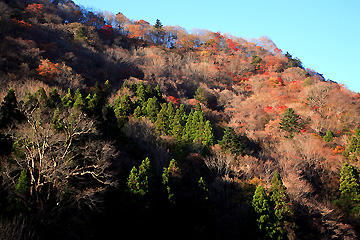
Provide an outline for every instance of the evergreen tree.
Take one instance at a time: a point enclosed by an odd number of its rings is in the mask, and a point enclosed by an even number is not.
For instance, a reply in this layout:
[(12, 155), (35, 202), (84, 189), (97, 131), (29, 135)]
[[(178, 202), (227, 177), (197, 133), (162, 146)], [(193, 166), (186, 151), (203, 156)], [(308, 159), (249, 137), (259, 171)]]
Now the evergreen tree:
[(42, 87), (40, 87), (37, 92), (35, 92), (34, 96), (38, 101), (41, 105), (46, 106), (48, 99), (45, 89)]
[(61, 98), (57, 90), (54, 88), (49, 94), (48, 100), (47, 103), (47, 107), (52, 108), (59, 106), (57, 105), (61, 103)]
[(155, 96), (158, 100), (160, 102), (165, 102), (162, 96), (162, 95), (159, 85), (157, 85), (155, 89)]
[(164, 134), (167, 134), (169, 129), (169, 122), (167, 114), (167, 105), (165, 102), (162, 106), (162, 108), (158, 114), (157, 113), (157, 118), (155, 124), (156, 129), (160, 132)]
[(143, 196), (149, 193), (149, 189), (150, 189), (149, 183), (153, 175), (153, 172), (151, 164), (149, 158), (144, 159), (138, 169), (134, 166), (131, 171), (127, 181), (127, 186), (130, 192), (135, 195), (142, 196)]
[(223, 150), (224, 151), (228, 151), (237, 156), (246, 154), (245, 153), (245, 148), (243, 143), (241, 140), (241, 139), (236, 133), (233, 128), (229, 127), (227, 127), (224, 132), (224, 134), (223, 138), (219, 143)]
[(58, 107), (54, 112), (54, 113), (52, 121), (52, 128), (59, 132), (59, 131), (63, 130), (64, 126), (63, 121), (60, 117), (60, 111)]
[(154, 98), (149, 98), (145, 106), (144, 112), (149, 119), (153, 122), (155, 122), (157, 118), (157, 115), (160, 109), (160, 105), (156, 97), (152, 97)]
[(352, 160), (356, 160), (356, 154), (360, 154), (360, 131), (356, 126), (354, 133), (354, 134), (349, 133), (347, 142), (348, 144), (343, 154), (347, 157), (349, 157), (351, 161)]
[(193, 121), (194, 113), (193, 109), (192, 109), (187, 119), (185, 127), (183, 130), (182, 141), (185, 143), (189, 143), (193, 141), (193, 137), (195, 130), (195, 126), (193, 126)]
[(121, 89), (129, 89), (129, 87), (126, 81), (124, 81), (122, 85)]
[(208, 97), (206, 93), (202, 87), (200, 86), (195, 93), (194, 99), (195, 99), (202, 103), (202, 104), (207, 105), (208, 103)]
[(323, 136), (323, 139), (327, 142), (331, 142), (333, 140), (334, 136), (333, 132), (331, 130), (327, 130), (326, 134), (327, 135)]
[(180, 104), (179, 108), (176, 110), (176, 114), (174, 115), (179, 115), (180, 123), (183, 126), (185, 126), (187, 121), (188, 116), (187, 115), (184, 104)]
[(182, 137), (183, 129), (183, 127), (181, 123), (182, 120), (180, 114), (176, 114), (173, 120), (171, 125), (170, 126), (169, 133), (174, 137), (177, 142), (180, 142)]
[(260, 237), (262, 238), (269, 239), (273, 239), (274, 235), (273, 218), (273, 211), (271, 207), (270, 200), (264, 189), (260, 184), (256, 189), (256, 190), (253, 196), (252, 202), (252, 206), (254, 210), (257, 215), (257, 224), (259, 231)]
[(110, 96), (111, 92), (111, 86), (109, 80), (106, 80), (104, 84), (104, 86), (102, 90), (103, 100), (104, 98), (104, 100)]
[(136, 96), (136, 94), (138, 86), (134, 81), (132, 84), (131, 82), (131, 86), (130, 84), (129, 88)]
[(167, 106), (166, 113), (168, 120), (169, 124), (171, 123), (175, 116), (175, 108), (172, 102), (170, 102), (172, 101), (168, 102)]
[(172, 159), (169, 164), (168, 168), (164, 168), (163, 170), (162, 177), (162, 184), (165, 186), (168, 200), (172, 203), (175, 203), (174, 194), (172, 189), (173, 185), (173, 179), (175, 174), (179, 172), (179, 168), (177, 166), (177, 162), (173, 159)]
[(18, 194), (23, 196), (24, 197), (28, 195), (30, 190), (30, 182), (28, 178), (26, 173), (26, 169), (23, 169), (20, 174), (18, 181), (15, 187), (15, 192)]
[(116, 108), (120, 108), (125, 112), (123, 113), (127, 116), (133, 113), (134, 109), (134, 105), (130, 98), (126, 93), (121, 99), (120, 96), (118, 100), (116, 100)]
[(137, 87), (136, 92), (136, 96), (140, 99), (138, 100), (140, 105), (142, 104), (140, 103), (145, 103), (148, 98), (146, 91), (146, 90), (145, 86), (143, 82), (142, 82), (138, 84)]
[(302, 125), (302, 123), (299, 123), (300, 117), (300, 116), (296, 114), (294, 110), (291, 108), (287, 108), (284, 113), (282, 118), (279, 124), (280, 124), (279, 128), (289, 133), (284, 137), (291, 138), (294, 136), (294, 133), (298, 133), (299, 132)]
[(153, 32), (154, 38), (154, 42), (157, 44), (162, 44), (164, 41), (165, 31), (163, 30), (163, 26), (159, 19), (157, 19), (155, 24), (154, 27), (154, 34)]
[(102, 111), (101, 98), (97, 93), (94, 93), (91, 97), (91, 94), (90, 94), (85, 98), (87, 114), (88, 113), (98, 117), (101, 116)]
[(79, 109), (83, 109), (85, 106), (85, 102), (83, 97), (80, 91), (80, 89), (78, 89), (75, 91), (74, 98), (74, 103), (73, 107)]
[(211, 124), (209, 120), (208, 119), (205, 123), (204, 129), (202, 137), (202, 142), (203, 146), (210, 146), (214, 144), (214, 140), (213, 129)]
[(14, 89), (10, 89), (4, 99), (0, 106), (0, 128), (4, 127), (9, 125), (15, 121), (20, 121), (24, 119), (25, 118), (18, 108), (18, 103), (16, 97)]
[(205, 202), (209, 200), (209, 197), (208, 188), (205, 182), (201, 176), (198, 182), (198, 192), (200, 197), (200, 201), (203, 202)]
[(273, 176), (271, 183), (270, 191), (269, 196), (272, 207), (274, 210), (275, 219), (274, 220), (274, 238), (279, 239), (286, 239), (287, 231), (292, 229), (293, 223), (293, 212), (290, 207), (290, 200), (286, 192), (286, 187), (284, 186), (280, 176), (276, 170)]
[(136, 118), (140, 118), (144, 115), (143, 114), (142, 110), (140, 106), (137, 106), (135, 110), (134, 111), (133, 116)]
[(72, 107), (73, 103), (71, 92), (70, 88), (69, 87), (67, 94), (65, 94), (65, 95), (61, 100), (63, 107), (68, 108), (68, 107)]
[(251, 64), (255, 66), (256, 68), (259, 67), (260, 64), (262, 60), (262, 58), (256, 55), (254, 55), (252, 56), (252, 60)]
[(285, 56), (288, 60), (288, 62), (285, 68), (297, 67), (300, 68), (304, 69), (303, 65), (302, 67), (302, 62), (297, 58), (293, 58), (291, 54), (288, 52), (286, 52)]
[(339, 189), (341, 193), (340, 198), (340, 203), (348, 214), (357, 218), (360, 218), (360, 183), (359, 170), (357, 167), (353, 166), (346, 162), (341, 169), (340, 178), (340, 187)]

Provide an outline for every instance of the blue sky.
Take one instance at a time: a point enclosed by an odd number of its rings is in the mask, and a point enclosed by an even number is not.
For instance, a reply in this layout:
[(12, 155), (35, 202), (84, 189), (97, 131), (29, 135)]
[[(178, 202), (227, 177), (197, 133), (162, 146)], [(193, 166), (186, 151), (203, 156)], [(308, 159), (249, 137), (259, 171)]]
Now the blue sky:
[(207, 29), (214, 32), (229, 33), (235, 36), (245, 38), (258, 38), (265, 35), (271, 38), (280, 49), (293, 55), (301, 60), (306, 68), (310, 68), (324, 75), (325, 78), (344, 84), (353, 91), (360, 92), (360, 36), (360, 0), (296, 0), (292, 1), (286, 0), (249, 0), (245, 1), (241, 0), (232, 1), (228, 0), (216, 1), (209, 0), (205, 1), (187, 0), (178, 1), (120, 0), (74, 0), (75, 3), (96, 10), (105, 10), (115, 13), (121, 12), (131, 20), (138, 20), (143, 19), (153, 24), (159, 18), (164, 25), (178, 25), (187, 29)]

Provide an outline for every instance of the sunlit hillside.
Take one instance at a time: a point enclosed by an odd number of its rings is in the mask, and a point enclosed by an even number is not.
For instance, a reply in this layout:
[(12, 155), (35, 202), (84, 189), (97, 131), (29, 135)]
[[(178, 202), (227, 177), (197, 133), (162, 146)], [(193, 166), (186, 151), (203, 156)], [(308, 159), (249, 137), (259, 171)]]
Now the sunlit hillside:
[(360, 183), (359, 170), (360, 148), (360, 96), (335, 82), (326, 80), (314, 70), (304, 68), (300, 60), (289, 53), (284, 53), (268, 36), (252, 41), (203, 29), (190, 32), (178, 26), (163, 26), (160, 20), (150, 24), (143, 20), (131, 21), (121, 13), (95, 12), (79, 7), (70, 0), (0, 0), (0, 155), (0, 239), (99, 239), (124, 238), (128, 236), (179, 239), (357, 239), (360, 228)]

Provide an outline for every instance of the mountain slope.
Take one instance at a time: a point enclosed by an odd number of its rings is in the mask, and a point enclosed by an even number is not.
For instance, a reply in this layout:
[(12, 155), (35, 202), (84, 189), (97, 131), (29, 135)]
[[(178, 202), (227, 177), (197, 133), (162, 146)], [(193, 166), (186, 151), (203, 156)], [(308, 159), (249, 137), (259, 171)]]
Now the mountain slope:
[(266, 36), (254, 42), (205, 30), (190, 33), (178, 26), (163, 26), (159, 20), (153, 25), (143, 20), (131, 21), (122, 14), (96, 13), (81, 8), (70, 1), (40, 1), (0, 1), (0, 56), (1, 106), (0, 110), (1, 148), (0, 226), (4, 230), (0, 236), (5, 239), (38, 238), (96, 239), (135, 232), (142, 236), (169, 234), (174, 238), (262, 238), (318, 239), (339, 238), (357, 238), (358, 232), (360, 179), (358, 167), (360, 134), (358, 128), (360, 122), (359, 95), (309, 69), (304, 69), (300, 60), (282, 51)]

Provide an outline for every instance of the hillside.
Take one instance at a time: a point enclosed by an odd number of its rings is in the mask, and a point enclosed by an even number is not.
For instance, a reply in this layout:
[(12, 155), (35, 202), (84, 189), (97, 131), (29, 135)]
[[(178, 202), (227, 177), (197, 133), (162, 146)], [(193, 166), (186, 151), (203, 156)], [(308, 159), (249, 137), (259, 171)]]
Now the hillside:
[(93, 12), (78, 6), (70, 0), (5, 0), (0, 3), (0, 239), (105, 239), (128, 236), (185, 239), (356, 239), (360, 232), (360, 179), (359, 174), (360, 146), (360, 95), (335, 82), (326, 80), (314, 70), (304, 68), (300, 60), (280, 49), (266, 36), (254, 41), (204, 30), (189, 32), (178, 26), (163, 26), (160, 20), (151, 24), (143, 20), (131, 21), (121, 13)]

